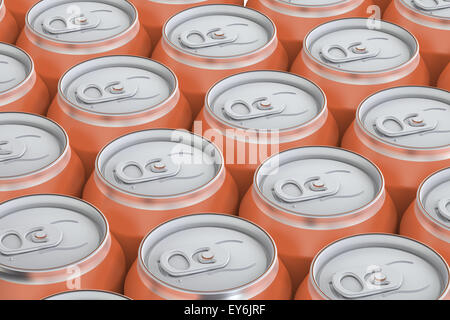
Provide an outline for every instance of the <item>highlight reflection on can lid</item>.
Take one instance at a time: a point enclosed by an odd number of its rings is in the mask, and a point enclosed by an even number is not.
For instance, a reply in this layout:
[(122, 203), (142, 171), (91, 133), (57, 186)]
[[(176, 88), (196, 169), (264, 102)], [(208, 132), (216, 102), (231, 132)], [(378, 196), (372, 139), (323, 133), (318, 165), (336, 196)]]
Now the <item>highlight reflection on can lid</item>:
[(401, 0), (405, 5), (425, 15), (439, 18), (443, 18), (450, 19), (450, 2), (446, 0)]
[(252, 71), (231, 76), (217, 83), (209, 92), (207, 97), (208, 109), (219, 120), (233, 127), (248, 129), (287, 129), (301, 126), (312, 120), (323, 110), (325, 103), (325, 98), (323, 93), (315, 84), (304, 78), (286, 72), (270, 71)]
[(223, 165), (223, 158), (217, 147), (206, 139), (183, 130), (155, 129), (136, 132), (118, 138), (105, 147), (100, 153), (97, 160), (97, 169), (101, 177), (111, 185), (123, 192), (142, 197), (166, 197), (187, 194), (205, 186), (217, 176)]
[(276, 250), (275, 245), (267, 233), (254, 224), (235, 216), (216, 214), (198, 214), (175, 219), (161, 225), (150, 232), (142, 242), (139, 254), (139, 259), (146, 271), (151, 277), (176, 290), (182, 290), (205, 295), (223, 293), (219, 298), (227, 298), (226, 294), (238, 289), (242, 289), (264, 276), (273, 265), (276, 258)]
[(27, 15), (27, 22), (34, 32), (38, 33), (42, 36), (58, 42), (82, 43), (106, 40), (116, 37), (128, 29), (134, 22), (137, 16), (135, 8), (127, 1), (97, 0), (92, 1), (84, 0), (80, 1), (64, 0), (56, 0), (39, 2), (31, 8)]
[(228, 5), (204, 5), (185, 10), (173, 16), (166, 22), (163, 33), (170, 44), (183, 51), (196, 56), (204, 56), (216, 58), (223, 58), (241, 56), (251, 53), (265, 46), (273, 37), (275, 33), (275, 27), (269, 18), (254, 10), (240, 6)]
[(109, 292), (97, 290), (75, 290), (73, 291), (62, 292), (45, 298), (45, 300), (103, 300), (130, 300), (130, 299), (122, 295), (113, 292)]
[(0, 132), (2, 132), (0, 139), (0, 179), (7, 179), (20, 177), (43, 169), (49, 166), (62, 155), (68, 143), (66, 134), (61, 127), (54, 122), (41, 116), (25, 113), (10, 113), (2, 112), (0, 115)]
[(0, 43), (0, 96), (7, 91), (12, 89), (16, 87), (21, 83), (28, 77), (32, 70), (32, 62), (29, 56), (23, 51), (15, 46), (4, 43)]
[(418, 48), (417, 40), (406, 30), (396, 25), (383, 21), (375, 21), (380, 24), (380, 28), (370, 28), (370, 24), (375, 22), (369, 19), (355, 18), (349, 18), (331, 21), (317, 27), (310, 32), (305, 39), (305, 48), (310, 55), (322, 64), (330, 68), (345, 72), (349, 72), (366, 73), (388, 71), (404, 65), (412, 59), (416, 53)]
[(386, 143), (405, 148), (438, 148), (450, 146), (450, 93), (444, 90), (428, 87), (422, 87), (409, 86), (386, 89), (371, 96), (364, 101), (359, 108), (357, 117), (359, 122), (363, 129)]
[(313, 281), (324, 295), (330, 299), (399, 300), (437, 300), (448, 291), (449, 277), (448, 267), (444, 260), (430, 248), (416, 241), (400, 236), (388, 234), (364, 234), (341, 239), (325, 247), (316, 257), (311, 267)]
[(75, 107), (90, 113), (113, 115), (120, 115), (140, 112), (156, 106), (165, 101), (174, 91), (177, 84), (175, 76), (168, 68), (157, 62), (146, 58), (131, 56), (109, 56), (94, 59), (84, 62), (70, 69), (62, 78), (60, 84), (61, 91), (65, 98)]
[(370, 204), (380, 193), (384, 186), (382, 174), (371, 162), (359, 155), (342, 149), (329, 147), (302, 147), (284, 151), (266, 160), (258, 169), (255, 176), (256, 186), (264, 199), (272, 205), (286, 211), (303, 216), (324, 217), (345, 214), (362, 208)]
[[(0, 270), (14, 271), (19, 272), (47, 271), (66, 267), (76, 263), (88, 257), (98, 248), (107, 236), (108, 228), (106, 220), (98, 210), (89, 204), (78, 199), (57, 195), (31, 195), (4, 202), (0, 206)], [(0, 271), (0, 277), (3, 277), (2, 271)]]

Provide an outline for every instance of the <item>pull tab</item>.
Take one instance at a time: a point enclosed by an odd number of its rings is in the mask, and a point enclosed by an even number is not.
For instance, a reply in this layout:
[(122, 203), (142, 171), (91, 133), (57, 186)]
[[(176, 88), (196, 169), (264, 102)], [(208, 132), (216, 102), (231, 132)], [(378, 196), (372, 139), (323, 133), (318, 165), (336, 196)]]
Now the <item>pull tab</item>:
[(417, 0), (413, 0), (414, 5), (419, 8), (425, 11), (430, 11), (444, 9), (450, 8), (450, 1), (446, 0), (434, 0), (432, 1), (436, 4), (434, 5), (429, 4), (429, 1)]
[[(281, 113), (285, 110), (285, 106), (277, 106), (273, 105), (269, 98), (265, 97), (255, 99), (251, 104), (243, 100), (235, 100), (226, 102), (223, 110), (226, 115), (231, 118), (235, 120), (245, 120), (252, 119)], [(247, 113), (238, 113), (232, 109), (237, 105), (243, 105), (247, 109)]]
[[(138, 90), (138, 83), (129, 83), (126, 79), (109, 82), (104, 84), (95, 84), (81, 85), (77, 88), (76, 93), (77, 98), (81, 101), (86, 104), (93, 104), (114, 101), (135, 96)], [(94, 96), (90, 96), (88, 93), (89, 90), (95, 90), (98, 95)]]
[[(382, 50), (379, 48), (373, 48), (366, 42), (361, 41), (361, 42), (352, 43), (348, 44), (339, 44), (327, 45), (322, 48), (320, 52), (323, 57), (327, 60), (333, 63), (341, 63), (361, 60), (378, 56)], [(338, 50), (345, 56), (337, 56), (332, 53), (334, 50)]]
[(17, 159), (21, 158), (25, 153), (27, 149), (26, 145), (22, 142), (16, 139), (11, 139), (13, 140), (0, 140), (0, 162)]
[[(384, 135), (390, 137), (396, 137), (410, 135), (432, 130), (436, 128), (438, 124), (438, 120), (431, 120), (427, 121), (422, 114), (414, 113), (415, 114), (410, 114), (400, 118), (396, 116), (386, 116), (378, 117), (375, 121), (375, 126), (378, 131)], [(385, 124), (388, 121), (393, 121), (400, 126), (400, 130), (396, 131), (387, 128)]]
[[(273, 191), (276, 196), (283, 201), (289, 203), (299, 202), (317, 199), (336, 194), (339, 190), (339, 182), (333, 178), (328, 176), (314, 176), (306, 179), (300, 180), (289, 178), (280, 180), (275, 183)], [(283, 189), (289, 184), (294, 185), (301, 195), (290, 195), (286, 193)]]
[[(63, 234), (55, 225), (46, 224), (35, 227), (20, 227), (9, 229), (0, 230), (0, 253), (4, 255), (17, 255), (54, 247), (60, 244), (63, 238)], [(7, 237), (15, 238), (14, 242), (14, 246), (9, 247), (8, 244)], [(18, 241), (19, 246), (16, 245)]]
[[(332, 281), (331, 283), (334, 289), (342, 296), (349, 299), (364, 297), (396, 290), (402, 285), (403, 277), (401, 273), (400, 273), (392, 267), (387, 265), (380, 266), (376, 265), (372, 265), (365, 268), (356, 268), (346, 271), (335, 273), (332, 277)], [(349, 277), (350, 277), (358, 281), (362, 289), (355, 291), (350, 290), (345, 288), (342, 284), (343, 279)]]
[[(44, 20), (42, 26), (45, 31), (52, 34), (62, 34), (84, 30), (96, 28), (101, 22), (99, 17), (91, 13), (81, 13), (76, 15), (60, 16), (49, 17)], [(52, 26), (53, 23), (58, 21), (61, 22), (65, 25), (61, 28), (56, 28)]]
[[(228, 251), (216, 245), (213, 244), (199, 248), (197, 247), (186, 247), (165, 252), (160, 256), (160, 267), (171, 276), (178, 277), (201, 273), (223, 268), (229, 263), (230, 255)], [(187, 269), (183, 264), (183, 269), (174, 267), (170, 261), (174, 256), (179, 256), (185, 259), (188, 265)]]
[[(178, 174), (182, 165), (174, 163), (170, 158), (157, 158), (144, 163), (135, 161), (128, 161), (122, 162), (117, 165), (115, 169), (115, 176), (123, 182), (127, 184), (133, 184), (152, 181), (158, 180), (174, 176)], [(129, 170), (133, 170), (133, 176), (131, 176), (126, 172)]]
[[(203, 31), (195, 30), (186, 31), (180, 34), (179, 39), (182, 45), (192, 49), (196, 49), (214, 46), (221, 45), (233, 42), (237, 40), (238, 36), (237, 34), (229, 30), (225, 27), (218, 27), (220, 28), (215, 28), (205, 33)], [(200, 42), (194, 42), (189, 39), (195, 35), (200, 37)]]
[(438, 207), (437, 207), (439, 214), (443, 217), (448, 220), (450, 220), (450, 212), (447, 208), (450, 204), (450, 196), (449, 198), (445, 198), (440, 200), (438, 203)]

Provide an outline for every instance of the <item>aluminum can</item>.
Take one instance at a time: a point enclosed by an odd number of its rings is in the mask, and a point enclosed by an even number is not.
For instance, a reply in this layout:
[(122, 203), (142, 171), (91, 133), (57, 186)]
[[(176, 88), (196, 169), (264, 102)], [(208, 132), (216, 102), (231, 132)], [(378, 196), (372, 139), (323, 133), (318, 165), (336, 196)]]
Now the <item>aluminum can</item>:
[(82, 63), (72, 68), (64, 74), (60, 81), (58, 93), (49, 109), (48, 117), (60, 124), (67, 132), (70, 138), (72, 146), (83, 162), (88, 177), (95, 165), (95, 159), (99, 151), (110, 141), (129, 132), (159, 127), (166, 128), (179, 128), (190, 129), (192, 124), (192, 112), (186, 99), (179, 89), (177, 78), (169, 69), (157, 62), (146, 58), (133, 56), (107, 56), (93, 59)]
[(152, 57), (170, 67), (179, 78), (181, 90), (185, 93), (192, 107), (194, 115), (198, 114), (203, 105), (206, 92), (214, 83), (226, 77), (239, 72), (262, 69), (286, 70), (288, 66), (287, 55), (277, 37), (276, 27), (270, 19), (255, 10), (233, 5), (204, 5), (185, 10), (173, 16), (165, 23), (161, 40), (155, 48)]
[(16, 198), (0, 204), (0, 232), (2, 241), (0, 245), (0, 299), (42, 299), (52, 294), (67, 290), (82, 289), (97, 289), (121, 292), (123, 288), (123, 282), (125, 274), (125, 260), (123, 252), (119, 244), (109, 232), (108, 222), (100, 211), (88, 203), (76, 198), (65, 196), (40, 194)]
[(25, 24), (25, 19), (27, 11), (35, 4), (41, 0), (4, 0), (4, 2), (8, 10), (14, 17), (19, 28), (19, 30), (22, 30)]
[(95, 205), (104, 212), (111, 226), (111, 230), (116, 236), (124, 249), (129, 266), (136, 259), (140, 242), (149, 231), (164, 221), (187, 214), (203, 212), (217, 212), (231, 214), (237, 214), (238, 194), (236, 184), (224, 166), (222, 153), (215, 145), (203, 138), (183, 130), (152, 129), (128, 134), (113, 141), (103, 148), (97, 157), (95, 170), (89, 179), (83, 192), (83, 198)]
[(128, 273), (125, 284), (125, 294), (134, 299), (171, 300), (181, 299), (200, 300), (254, 299), (261, 300), (286, 300), (291, 298), (292, 291), (289, 275), (285, 267), (277, 255), (277, 248), (271, 237), (262, 229), (249, 221), (233, 216), (218, 214), (195, 214), (174, 219), (160, 225), (151, 231), (142, 242), (137, 259)]
[(361, 101), (371, 94), (386, 88), (403, 85), (429, 85), (429, 75), (426, 67), (419, 53), (419, 45), (413, 35), (401, 27), (387, 22), (368, 19), (350, 18), (333, 21), (323, 24), (314, 29), (306, 36), (302, 50), (294, 62), (291, 71), (307, 78), (316, 83), (319, 87), (323, 88), (328, 99), (330, 110), (337, 119), (341, 135), (355, 118), (355, 112)]
[(415, 197), (418, 186), (430, 174), (442, 168), (450, 166), (450, 92), (430, 87), (407, 86), (383, 90), (371, 96), (362, 102), (357, 111), (356, 120), (346, 132), (342, 141), (342, 147), (354, 151), (367, 157), (379, 167), (385, 176), (387, 188), (397, 206), (398, 212), (402, 214)]
[(10, 14), (9, 9), (7, 9), (3, 0), (0, 0), (0, 42), (15, 43), (16, 40), (19, 33), (19, 29), (15, 20), (13, 16)]
[(360, 234), (339, 240), (327, 246), (318, 253), (314, 259), (309, 274), (302, 283), (298, 290), (295, 298), (299, 300), (438, 300), (450, 298), (449, 287), (449, 267), (439, 254), (427, 246), (415, 240), (392, 234)]
[(27, 53), (15, 46), (4, 43), (0, 43), (0, 112), (16, 111), (17, 112), (27, 112), (39, 114), (45, 114), (49, 104), (49, 94), (46, 86), (38, 74), (36, 73), (33, 61)]
[(450, 5), (448, 1), (444, 0), (429, 1), (425, 0), (393, 0), (383, 16), (384, 20), (396, 23), (406, 28), (416, 36), (420, 45), (420, 53), (427, 65), (430, 72), (431, 79), (431, 83), (435, 84), (440, 73), (450, 60), (450, 41), (444, 39), (449, 39), (450, 31)]
[(400, 226), (400, 234), (416, 239), (428, 245), (438, 252), (443, 256), (448, 264), (450, 260), (450, 166), (430, 175), (421, 185), (418, 190), (416, 199), (411, 204), (403, 216)]
[(275, 23), (278, 33), (278, 37), (286, 50), (289, 58), (289, 64), (291, 64), (301, 50), (303, 41), (308, 32), (317, 26), (325, 22), (341, 18), (358, 17), (368, 17), (371, 11), (367, 8), (373, 4), (373, 1), (361, 0), (295, 0), (249, 0), (247, 6), (266, 14)]
[(214, 4), (228, 4), (243, 5), (244, 0), (183, 0), (179, 1), (165, 0), (129, 0), (137, 7), (143, 25), (146, 29), (151, 38), (152, 47), (156, 46), (161, 37), (163, 25), (169, 18), (179, 12), (189, 8), (201, 5)]
[(393, 0), (373, 0), (373, 3), (378, 6), (380, 7), (381, 11), (382, 12), (384, 13), (385, 11), (392, 1)]
[(440, 88), (450, 91), (450, 63), (449, 63), (440, 76), (437, 86)]
[(370, 232), (395, 232), (397, 225), (397, 215), (395, 207), (385, 188), (383, 176), (376, 166), (358, 154), (338, 148), (328, 147), (301, 147), (284, 151), (266, 160), (256, 171), (254, 183), (242, 200), (239, 215), (256, 223), (269, 232), (277, 244), (280, 256), (292, 277), (293, 288), (297, 288), (308, 272), (312, 259), (322, 247), (339, 238), (359, 233)]
[(58, 301), (81, 300), (88, 301), (92, 300), (115, 301), (121, 301), (119, 300), (125, 301), (130, 299), (120, 294), (113, 292), (98, 290), (75, 290), (71, 291), (67, 291), (55, 294), (45, 298), (44, 300), (60, 300)]
[(48, 1), (44, 0), (37, 3), (27, 13), (25, 26), (17, 41), (17, 45), (30, 54), (35, 62), (37, 71), (42, 77), (49, 89), (51, 97), (56, 96), (59, 79), (66, 70), (80, 62), (100, 56), (121, 54), (128, 55), (149, 56), (151, 49), (150, 41), (146, 31), (140, 24), (137, 11), (133, 5), (126, 0), (60, 0)]
[(339, 135), (335, 119), (328, 111), (326, 98), (322, 90), (307, 79), (286, 72), (274, 71), (250, 71), (228, 77), (215, 84), (207, 93), (205, 101), (205, 106), (193, 126), (193, 131), (202, 133), (204, 137), (213, 141), (223, 151), (226, 165), (238, 185), (242, 197), (253, 182), (253, 174), (261, 162), (271, 155), (290, 148), (308, 145), (328, 145), (337, 146)]
[(84, 169), (80, 160), (76, 153), (71, 149), (68, 137), (64, 130), (56, 123), (46, 118), (32, 114), (0, 112), (0, 130), (1, 134), (0, 145), (0, 202), (28, 194), (47, 193), (56, 193), (74, 196), (80, 196), (84, 181)]

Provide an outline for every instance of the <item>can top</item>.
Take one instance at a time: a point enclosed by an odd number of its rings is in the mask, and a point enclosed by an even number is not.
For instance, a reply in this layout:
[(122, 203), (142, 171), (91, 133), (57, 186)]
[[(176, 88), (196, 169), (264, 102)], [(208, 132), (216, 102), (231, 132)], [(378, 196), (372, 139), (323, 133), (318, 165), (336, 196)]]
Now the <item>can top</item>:
[(288, 3), (289, 5), (307, 7), (326, 7), (343, 4), (348, 3), (355, 0), (276, 0), (284, 3)]
[(230, 298), (235, 295), (242, 297), (243, 292), (252, 286), (273, 268), (276, 257), (276, 248), (274, 242), (266, 232), (251, 222), (231, 215), (213, 214), (198, 214), (177, 218), (165, 223), (154, 229), (144, 238), (139, 251), (139, 260), (148, 276), (165, 286), (173, 290), (220, 299)]
[(68, 145), (67, 135), (59, 125), (48, 119), (37, 115), (25, 113), (16, 113), (2, 112), (0, 115), (0, 131), (2, 135), (0, 139), (0, 179), (12, 179), (35, 173), (47, 168), (55, 162), (64, 152)]
[(33, 69), (33, 64), (31, 59), (28, 54), (23, 51), (17, 47), (9, 44), (4, 43), (0, 43), (0, 96), (10, 90), (18, 86), (28, 78), (31, 73)]
[(254, 10), (240, 6), (230, 5), (204, 5), (187, 9), (171, 17), (164, 26), (163, 35), (168, 42), (177, 49), (194, 56), (213, 58), (227, 58), (247, 55), (256, 51), (267, 45), (275, 35), (275, 27), (271, 20), (262, 14)]
[(131, 56), (108, 56), (89, 60), (75, 66), (65, 73), (60, 82), (60, 91), (65, 99), (69, 101), (73, 107), (80, 109), (86, 112), (105, 115), (123, 115), (137, 113), (156, 107), (169, 98), (174, 92), (177, 86), (176, 76), (165, 66), (153, 60), (141, 57)]
[(401, 0), (406, 6), (414, 10), (414, 11), (419, 12), (424, 15), (439, 18), (450, 19), (450, 2), (447, 0)]
[(364, 234), (341, 239), (329, 245), (317, 254), (311, 266), (312, 281), (326, 298), (335, 300), (346, 299), (381, 300), (435, 300), (448, 293), (449, 277), (449, 271), (448, 266), (438, 254), (430, 248), (417, 241), (397, 235), (387, 234)]
[(132, 4), (127, 1), (99, 0), (81, 0), (77, 1), (69, 0), (56, 0), (52, 1), (41, 1), (34, 5), (28, 12), (26, 22), (30, 28), (41, 36), (57, 42), (72, 43), (86, 43), (106, 40), (114, 38), (128, 30), (133, 25), (137, 18), (136, 10)]
[(94, 253), (106, 239), (108, 232), (108, 226), (105, 218), (95, 207), (79, 199), (58, 195), (31, 195), (7, 201), (0, 205), (0, 278), (15, 276), (25, 279), (28, 272), (37, 272), (52, 271), (65, 268), (80, 263)]
[(384, 180), (378, 168), (365, 158), (355, 153), (334, 147), (301, 147), (284, 151), (266, 160), (258, 169), (255, 175), (255, 185), (264, 200), (273, 206), (291, 214), (309, 217), (329, 217), (350, 214), (361, 210), (368, 206), (380, 195), (384, 188)]
[(420, 207), (422, 208), (422, 212), (434, 222), (444, 227), (445, 229), (450, 230), (450, 167), (439, 171), (430, 176), (423, 182), (418, 191), (417, 199)]
[(115, 188), (125, 193), (140, 197), (161, 198), (178, 196), (187, 194), (204, 187), (216, 178), (223, 165), (223, 158), (221, 152), (214, 144), (207, 140), (184, 130), (152, 129), (127, 134), (109, 143), (98, 155), (96, 169), (102, 179)]
[(285, 130), (301, 126), (313, 120), (324, 108), (326, 101), (325, 96), (321, 89), (308, 80), (299, 76), (285, 72), (273, 71), (251, 71), (234, 75), (224, 79), (214, 85), (207, 94), (207, 110), (222, 122), (233, 127), (248, 129)]
[[(374, 21), (369, 19), (359, 18), (346, 18), (325, 23), (315, 28), (306, 36), (304, 48), (309, 55), (320, 64), (342, 72), (357, 73), (373, 73), (389, 71), (398, 68), (410, 61), (418, 53), (418, 44), (414, 36), (404, 29), (399, 26), (383, 21)], [(375, 28), (370, 26), (374, 23), (379, 23), (379, 27)]]
[(68, 291), (59, 293), (45, 298), (45, 300), (83, 300), (87, 301), (88, 300), (130, 300), (130, 299), (122, 295), (112, 292), (97, 290), (75, 290), (73, 291)]
[(362, 102), (357, 112), (357, 119), (358, 125), (370, 135), (383, 142), (397, 147), (411, 149), (436, 149), (450, 146), (450, 93), (447, 91), (430, 87), (407, 86), (387, 89), (374, 94)]

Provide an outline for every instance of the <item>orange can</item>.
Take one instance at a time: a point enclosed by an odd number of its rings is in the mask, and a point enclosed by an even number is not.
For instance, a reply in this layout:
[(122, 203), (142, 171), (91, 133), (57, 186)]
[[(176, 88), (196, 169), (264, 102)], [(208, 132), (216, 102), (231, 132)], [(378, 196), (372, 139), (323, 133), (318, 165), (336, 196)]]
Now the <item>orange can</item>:
[(77, 65), (66, 72), (60, 81), (58, 93), (49, 109), (48, 117), (59, 123), (67, 132), (70, 138), (72, 146), (83, 162), (88, 177), (95, 165), (95, 158), (102, 147), (112, 140), (127, 133), (140, 130), (157, 127), (190, 129), (192, 122), (192, 115), (188, 102), (178, 87), (178, 81), (176, 77), (169, 69), (157, 62), (147, 58), (132, 56), (109, 56), (92, 59)]
[(130, 300), (130, 299), (118, 293), (100, 290), (74, 290), (70, 291), (66, 291), (55, 294), (45, 298), (44, 300), (55, 300), (59, 301), (78, 300), (88, 301), (93, 300), (101, 300), (106, 301), (115, 300), (121, 301)]
[(315, 27), (325, 22), (340, 18), (357, 17), (368, 17), (371, 12), (369, 6), (373, 4), (372, 1), (362, 0), (346, 0), (342, 1), (328, 0), (319, 1), (315, 0), (249, 0), (247, 6), (266, 14), (275, 23), (278, 33), (278, 37), (286, 50), (289, 58), (289, 64), (291, 64), (301, 50), (303, 41), (307, 33)]
[(24, 113), (14, 113), (0, 112), (0, 130), (1, 134), (0, 149), (0, 202), (28, 194), (45, 193), (57, 193), (80, 197), (84, 181), (84, 169), (80, 160), (76, 153), (71, 149), (68, 137), (64, 130), (56, 123), (46, 118), (36, 115)]
[(135, 300), (210, 300), (229, 299), (284, 300), (291, 299), (292, 289), (288, 272), (277, 255), (277, 248), (271, 237), (262, 229), (249, 221), (233, 216), (218, 214), (195, 214), (174, 219), (160, 225), (152, 230), (141, 243), (138, 257), (128, 274), (125, 283), (125, 294)]
[(123, 252), (119, 244), (109, 232), (108, 223), (102, 213), (90, 204), (79, 199), (58, 195), (40, 194), (16, 198), (0, 204), (0, 233), (2, 241), (0, 245), (0, 300), (19, 300), (42, 299), (50, 295), (66, 290), (95, 289), (122, 292), (125, 273), (125, 260)]
[(435, 84), (440, 73), (450, 60), (450, 41), (448, 41), (450, 30), (449, 20), (450, 18), (450, 5), (448, 1), (440, 0), (433, 1), (419, 0), (393, 0), (391, 4), (387, 9), (383, 16), (384, 20), (396, 23), (406, 28), (416, 36), (420, 45), (420, 53), (427, 65), (430, 72), (431, 79), (431, 83)]
[(259, 164), (268, 157), (282, 150), (305, 145), (328, 145), (337, 146), (339, 137), (337, 125), (333, 116), (328, 112), (326, 98), (322, 90), (307, 79), (286, 72), (274, 71), (250, 71), (228, 77), (216, 83), (208, 92), (205, 100), (206, 104), (194, 123), (193, 131), (214, 142), (224, 153), (225, 163), (238, 185), (242, 197), (253, 182), (253, 175)]
[(337, 120), (341, 135), (355, 118), (355, 113), (358, 106), (364, 98), (373, 93), (386, 88), (402, 85), (429, 85), (429, 75), (426, 67), (419, 54), (419, 46), (414, 36), (404, 29), (396, 25), (383, 21), (368, 19), (350, 18), (328, 22), (317, 27), (306, 36), (302, 50), (294, 62), (291, 71), (307, 78), (314, 82), (325, 91), (329, 104), (329, 108)]
[(252, 221), (264, 228), (274, 239), (278, 246), (280, 257), (285, 264), (292, 278), (293, 288), (297, 288), (308, 272), (312, 259), (322, 247), (339, 238), (359, 233), (372, 232), (394, 232), (397, 227), (397, 215), (395, 207), (385, 188), (383, 176), (377, 167), (368, 160), (357, 154), (342, 149), (330, 147), (301, 147), (287, 150), (269, 158), (259, 167), (255, 174), (254, 183), (241, 202), (239, 215)]
[(416, 199), (411, 204), (403, 216), (400, 226), (400, 234), (413, 238), (430, 246), (442, 255), (447, 262), (450, 263), (450, 166), (430, 175), (420, 186), (418, 190)]
[(0, 0), (0, 42), (15, 43), (16, 40), (19, 33), (19, 29), (16, 22), (14, 18), (6, 7), (3, 0)]
[(12, 111), (27, 112), (39, 114), (45, 114), (49, 104), (49, 94), (46, 86), (38, 74), (36, 73), (33, 61), (27, 53), (20, 49), (12, 45), (4, 43), (0, 43), (0, 78), (0, 112), (8, 112)]
[(384, 13), (387, 8), (392, 1), (393, 0), (372, 0), (374, 4), (380, 7), (381, 11), (382, 12)]
[(450, 91), (450, 63), (449, 63), (442, 73), (439, 79), (437, 87)]
[(34, 5), (27, 13), (25, 26), (17, 41), (17, 45), (30, 54), (35, 62), (37, 71), (42, 77), (49, 89), (51, 97), (56, 96), (59, 79), (69, 68), (83, 61), (101, 56), (116, 54), (128, 54), (142, 56), (148, 56), (151, 51), (150, 40), (145, 30), (139, 23), (137, 10), (131, 3), (125, 0), (114, 1), (110, 0), (84, 0), (80, 1), (66, 0), (56, 0), (52, 1), (41, 1)]
[(215, 145), (203, 138), (184, 130), (152, 129), (128, 134), (113, 141), (103, 148), (97, 157), (95, 170), (86, 184), (82, 197), (98, 207), (107, 217), (113, 233), (118, 239), (124, 249), (129, 266), (137, 257), (139, 244), (148, 231), (163, 222), (173, 218), (192, 213), (205, 212), (218, 212), (236, 215), (238, 204), (238, 193), (236, 184), (224, 166), (222, 153)]
[(192, 107), (194, 116), (199, 113), (203, 105), (206, 92), (214, 83), (226, 77), (239, 72), (262, 69), (286, 70), (288, 66), (287, 55), (277, 37), (276, 27), (270, 19), (255, 10), (235, 5), (204, 5), (185, 10), (173, 16), (165, 23), (161, 40), (154, 51), (152, 57), (170, 67), (178, 76), (182, 92), (184, 92)]
[(392, 234), (362, 234), (341, 239), (327, 246), (317, 254), (311, 266), (309, 275), (304, 279), (295, 296), (296, 300), (450, 300), (449, 278), (450, 274), (449, 266), (435, 251), (423, 244), (412, 239)]
[(14, 17), (20, 30), (24, 27), (25, 23), (26, 14), (29, 9), (35, 4), (41, 0), (4, 0), (6, 6), (8, 10)]
[(161, 37), (163, 25), (169, 18), (179, 12), (189, 8), (201, 5), (214, 4), (228, 4), (243, 5), (244, 0), (185, 0), (181, 1), (163, 0), (129, 0), (137, 7), (143, 25), (146, 29), (151, 38), (152, 47), (156, 46)]
[(399, 215), (403, 213), (415, 197), (417, 189), (422, 181), (430, 174), (442, 168), (450, 166), (450, 92), (435, 88), (410, 86), (387, 89), (374, 94), (362, 102), (357, 111), (356, 119), (350, 128), (346, 132), (342, 141), (342, 147), (354, 151), (367, 157), (379, 167), (385, 176), (387, 188), (397, 207)]

